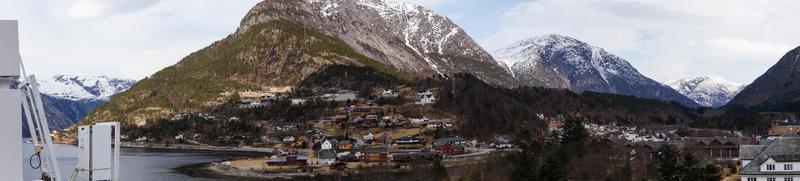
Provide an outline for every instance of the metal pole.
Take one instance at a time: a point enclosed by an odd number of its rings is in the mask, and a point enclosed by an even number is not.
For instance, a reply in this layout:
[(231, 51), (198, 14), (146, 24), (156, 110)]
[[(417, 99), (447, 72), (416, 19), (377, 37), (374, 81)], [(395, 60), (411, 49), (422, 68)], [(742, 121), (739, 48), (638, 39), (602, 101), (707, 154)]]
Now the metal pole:
[(115, 121), (114, 126), (114, 133), (115, 131), (114, 138), (115, 136), (114, 145), (114, 161), (113, 166), (114, 164), (113, 171), (113, 177), (114, 181), (120, 181), (119, 178), (119, 169), (120, 149), (120, 134), (121, 136), (120, 129), (120, 123)]
[(30, 105), (31, 105), (27, 95), (29, 95), (29, 91), (25, 91), (23, 97), (23, 105), (24, 115), (26, 119), (27, 125), (28, 123), (29, 132), (31, 135), (32, 141), (34, 145), (39, 145), (39, 142), (37, 133), (35, 130), (35, 126), (36, 126), (33, 122), (34, 117), (33, 119), (30, 109)]
[(50, 130), (45, 113), (44, 112), (44, 108), (42, 104), (42, 100), (39, 92), (37, 82), (35, 76), (31, 75), (28, 80), (31, 91), (33, 95), (32, 96), (36, 104), (35, 104), (37, 111), (36, 111), (41, 119), (37, 120), (41, 125), (40, 129), (43, 129), (40, 131), (46, 131), (46, 133), (42, 135), (44, 138), (44, 143), (45, 148), (48, 152), (48, 158), (51, 164), (54, 173), (53, 174), (57, 181), (59, 181), (62, 179), (59, 167), (57, 163), (56, 155), (52, 148), (52, 139), (50, 135)]

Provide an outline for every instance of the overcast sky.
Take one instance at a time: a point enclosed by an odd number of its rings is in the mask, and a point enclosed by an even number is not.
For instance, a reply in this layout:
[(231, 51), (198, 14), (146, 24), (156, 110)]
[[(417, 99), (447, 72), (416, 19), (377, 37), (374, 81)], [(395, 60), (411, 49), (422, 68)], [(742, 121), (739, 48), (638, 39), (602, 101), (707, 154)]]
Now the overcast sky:
[[(628, 60), (642, 73), (659, 81), (709, 74), (722, 76), (736, 82), (749, 83), (775, 63), (785, 53), (800, 44), (800, 24), (793, 20), (800, 16), (800, 1), (786, 0), (710, 0), (706, 1), (684, 0), (472, 0), (408, 0), (428, 7), (449, 17), (464, 28), (473, 38), (490, 51), (526, 38), (553, 33), (571, 36), (614, 53)], [(0, 19), (20, 19), (22, 53), (29, 70), (43, 75), (64, 74), (99, 74), (140, 79), (176, 62), (186, 55), (202, 48), (234, 31), (242, 17), (258, 0), (0, 0)]]

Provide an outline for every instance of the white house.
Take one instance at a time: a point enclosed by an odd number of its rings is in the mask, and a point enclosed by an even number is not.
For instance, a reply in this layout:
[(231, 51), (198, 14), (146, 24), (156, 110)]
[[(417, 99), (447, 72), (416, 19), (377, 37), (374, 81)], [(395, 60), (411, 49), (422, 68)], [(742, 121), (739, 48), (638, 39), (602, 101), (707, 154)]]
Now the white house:
[(261, 100), (264, 101), (276, 100), (278, 99), (277, 95), (270, 93), (264, 93), (263, 95), (262, 93)]
[(306, 104), (308, 100), (304, 99), (301, 99), (297, 98), (295, 99), (291, 99), (291, 105), (295, 106), (302, 105)]
[(773, 141), (764, 141), (757, 145), (740, 145), (739, 156), (742, 166), (740, 173), (741, 181), (789, 181), (800, 180), (800, 137), (796, 134), (792, 134), (781, 137)]
[(324, 141), (321, 145), (321, 150), (328, 150), (333, 149), (333, 144), (329, 141), (328, 140)]
[(296, 139), (292, 136), (288, 136), (284, 138), (283, 137), (283, 142), (294, 142), (295, 140)]
[(374, 140), (374, 135), (371, 133), (368, 134), (363, 136), (363, 140), (370, 141)]
[(346, 93), (341, 93), (336, 95), (333, 99), (334, 101), (339, 102), (345, 102), (349, 100), (350, 101), (355, 101), (357, 100), (357, 96), (356, 93), (352, 92), (344, 92)]
[(408, 120), (413, 124), (423, 123), (428, 121), (429, 119), (427, 117), (423, 116), (419, 117), (413, 117)]
[(394, 91), (390, 89), (386, 89), (382, 91), (381, 96), (381, 97), (388, 98), (392, 98), (399, 97), (399, 93)]
[(432, 104), (436, 102), (436, 99), (432, 92), (428, 91), (430, 90), (425, 90), (427, 91), (417, 93), (417, 95), (418, 101), (414, 103), (418, 105), (423, 105)]

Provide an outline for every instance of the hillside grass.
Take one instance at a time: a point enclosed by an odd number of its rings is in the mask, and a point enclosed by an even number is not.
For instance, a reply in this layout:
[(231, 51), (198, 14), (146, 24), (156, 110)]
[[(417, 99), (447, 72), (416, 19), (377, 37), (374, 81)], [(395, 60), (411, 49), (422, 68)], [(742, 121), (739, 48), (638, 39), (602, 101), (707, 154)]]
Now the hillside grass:
[[(285, 57), (285, 62), (296, 64), (303, 69), (305, 63), (318, 70), (330, 65), (353, 62), (399, 79), (409, 81), (413, 79), (412, 75), (397, 70), (358, 53), (347, 44), (337, 38), (325, 35), (302, 25), (287, 21), (271, 21), (253, 26), (245, 32), (232, 35), (186, 57), (175, 65), (165, 68), (151, 76), (140, 81), (130, 89), (113, 97), (109, 103), (100, 106), (89, 114), (86, 119), (82, 120), (80, 124), (91, 124), (97, 122), (116, 121), (131, 122), (132, 116), (143, 117), (129, 114), (140, 109), (156, 107), (169, 109), (175, 112), (196, 111), (203, 108), (206, 104), (219, 98), (222, 91), (258, 90), (266, 86), (294, 86), (307, 75), (293, 74), (289, 75), (267, 76), (270, 72), (263, 67), (272, 66), (287, 66), (267, 59), (277, 57)], [(319, 64), (303, 59), (310, 56), (320, 58), (327, 61)]]

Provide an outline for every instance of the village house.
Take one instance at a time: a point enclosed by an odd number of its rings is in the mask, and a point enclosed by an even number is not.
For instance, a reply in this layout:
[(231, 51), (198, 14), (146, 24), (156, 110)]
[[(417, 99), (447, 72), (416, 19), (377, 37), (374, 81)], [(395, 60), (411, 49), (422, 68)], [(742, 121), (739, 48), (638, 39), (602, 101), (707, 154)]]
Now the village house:
[(371, 148), (367, 148), (364, 152), (364, 161), (369, 162), (386, 162), (389, 160), (388, 157), (389, 153), (387, 148), (383, 147), (373, 147)]
[(291, 100), (291, 105), (293, 106), (297, 106), (304, 105), (309, 101), (306, 99), (294, 98), (296, 99), (291, 99), (290, 102)]
[(417, 93), (417, 102), (415, 102), (415, 104), (420, 105), (425, 105), (432, 104), (436, 102), (436, 99), (432, 92), (431, 92), (428, 90), (425, 91)]
[(288, 137), (284, 137), (282, 141), (285, 142), (290, 143), (295, 141), (295, 137), (291, 136), (286, 136)]
[(239, 104), (240, 103), (242, 105), (257, 105), (261, 103), (262, 102), (253, 98), (247, 98), (240, 100)]
[(321, 143), (321, 150), (329, 150), (333, 149), (333, 145), (330, 140), (325, 140), (325, 141)]
[(739, 158), (740, 145), (747, 144), (752, 144), (756, 142), (751, 138), (723, 137), (695, 137), (691, 138), (684, 138), (680, 141), (684, 151), (685, 152), (693, 153), (694, 155), (716, 161), (732, 161)]
[(199, 113), (198, 116), (205, 120), (209, 120), (216, 119), (216, 116), (210, 115), (212, 114), (204, 113)]
[(320, 151), (319, 150), (317, 157), (317, 164), (322, 165), (331, 165), (335, 163), (337, 158), (337, 154), (335, 150), (328, 149), (324, 149)]
[(267, 101), (273, 101), (278, 100), (278, 96), (276, 94), (270, 93), (264, 93), (260, 98), (261, 100), (266, 102)]
[(343, 140), (345, 141), (340, 141), (337, 148), (340, 150), (349, 150), (353, 149), (353, 144), (352, 142), (348, 140)]
[(338, 102), (356, 101), (357, 100), (357, 96), (356, 93), (352, 92), (344, 92), (346, 93), (341, 93), (336, 95), (332, 100)]
[(374, 140), (374, 135), (371, 133), (368, 134), (363, 136), (363, 140), (367, 141), (368, 142), (372, 142), (370, 141)]
[(308, 157), (303, 156), (299, 156), (291, 155), (290, 156), (286, 156), (284, 159), (280, 159), (276, 158), (266, 161), (267, 166), (303, 166), (308, 165)]
[(415, 162), (419, 163), (420, 162), (433, 162), (441, 159), (441, 155), (437, 153), (431, 152), (411, 152), (409, 153), (404, 153), (394, 154), (393, 157), (393, 161), (398, 162), (404, 163)]
[(447, 138), (443, 138), (434, 140), (433, 145), (435, 151), (439, 153), (450, 155), (458, 154), (462, 154), (466, 153), (466, 141), (464, 138), (458, 137), (449, 137)]
[(402, 137), (395, 140), (395, 144), (402, 145), (407, 145), (420, 144), (421, 142), (422, 141), (417, 138), (408, 136), (404, 137)]
[(337, 153), (336, 160), (339, 162), (359, 162), (360, 160), (357, 155), (350, 153), (352, 152), (343, 152), (341, 153)]
[(415, 124), (423, 123), (428, 121), (429, 119), (425, 116), (414, 116), (416, 117), (412, 117), (409, 119), (410, 123)]
[(399, 97), (399, 92), (396, 92), (390, 89), (386, 89), (382, 91), (381, 96), (381, 97), (386, 98), (394, 98)]
[(779, 136), (789, 134), (790, 132), (794, 132), (797, 133), (800, 129), (800, 121), (790, 120), (781, 120), (777, 121), (773, 121), (768, 131), (769, 136)]
[(739, 155), (742, 167), (740, 171), (741, 181), (792, 181), (796, 179), (800, 179), (800, 137), (795, 133), (790, 133), (786, 135), (773, 140), (764, 141), (757, 145), (741, 145), (740, 151)]

